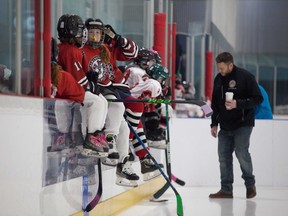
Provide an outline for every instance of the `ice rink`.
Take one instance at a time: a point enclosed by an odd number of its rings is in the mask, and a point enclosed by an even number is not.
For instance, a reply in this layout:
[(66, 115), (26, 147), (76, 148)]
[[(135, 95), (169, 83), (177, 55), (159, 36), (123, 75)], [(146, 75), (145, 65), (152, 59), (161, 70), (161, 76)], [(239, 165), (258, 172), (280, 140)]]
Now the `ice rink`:
[[(182, 198), (184, 215), (187, 216), (273, 216), (288, 216), (288, 187), (281, 188), (261, 187), (257, 187), (257, 196), (252, 199), (246, 199), (245, 195), (246, 191), (245, 187), (234, 187), (234, 199), (209, 199), (208, 197), (210, 193), (218, 192), (219, 188), (215, 187), (177, 187), (177, 190)], [(168, 199), (168, 201), (159, 203), (151, 202), (147, 199), (142, 201), (136, 205), (121, 213), (117, 216), (173, 216), (177, 215), (176, 210), (176, 197), (171, 189), (165, 193), (162, 198)]]

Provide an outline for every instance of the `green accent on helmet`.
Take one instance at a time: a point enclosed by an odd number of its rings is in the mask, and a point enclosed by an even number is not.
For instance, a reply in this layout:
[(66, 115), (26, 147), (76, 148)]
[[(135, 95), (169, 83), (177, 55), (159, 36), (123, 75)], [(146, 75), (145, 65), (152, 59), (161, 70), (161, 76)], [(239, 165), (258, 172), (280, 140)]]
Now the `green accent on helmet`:
[(169, 76), (169, 72), (167, 68), (162, 66), (161, 64), (156, 63), (154, 64), (149, 68), (147, 72), (150, 77), (157, 80), (159, 79), (166, 80)]

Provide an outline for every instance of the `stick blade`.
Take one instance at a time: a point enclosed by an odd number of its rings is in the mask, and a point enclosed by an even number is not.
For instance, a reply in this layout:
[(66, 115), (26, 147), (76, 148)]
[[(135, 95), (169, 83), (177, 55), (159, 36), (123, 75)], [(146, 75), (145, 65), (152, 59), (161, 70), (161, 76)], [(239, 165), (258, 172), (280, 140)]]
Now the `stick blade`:
[(183, 208), (182, 199), (180, 195), (178, 194), (176, 195), (177, 207), (177, 215), (179, 216), (183, 216)]
[(213, 113), (213, 111), (209, 105), (205, 103), (205, 104), (201, 106), (202, 111), (204, 112), (206, 117), (210, 117)]

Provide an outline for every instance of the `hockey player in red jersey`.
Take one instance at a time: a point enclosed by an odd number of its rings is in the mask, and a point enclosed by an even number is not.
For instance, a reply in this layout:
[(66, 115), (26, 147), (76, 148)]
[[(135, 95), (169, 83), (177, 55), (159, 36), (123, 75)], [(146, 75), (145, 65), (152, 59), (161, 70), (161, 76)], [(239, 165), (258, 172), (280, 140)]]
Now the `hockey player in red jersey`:
[[(149, 152), (149, 149), (141, 120), (142, 115), (144, 111), (144, 105), (141, 103), (130, 103), (124, 102), (125, 107), (126, 119), (138, 135), (148, 150)], [(141, 172), (143, 175), (145, 181), (149, 180), (159, 175), (160, 174), (156, 166), (145, 150), (131, 131), (130, 136), (132, 140), (132, 144), (134, 148), (135, 154), (139, 157), (141, 165)], [(132, 91), (128, 90), (129, 86), (125, 82), (125, 78), (122, 72), (117, 68), (114, 72), (114, 79), (112, 79), (112, 85), (120, 90), (121, 99), (132, 100), (137, 99), (131, 95)], [(110, 25), (106, 25), (106, 30), (105, 43), (109, 44), (109, 49), (113, 54), (113, 49), (118, 46), (117, 39), (121, 38)], [(162, 167), (164, 166), (161, 164), (159, 165)]]
[(101, 130), (103, 129), (108, 108), (108, 102), (101, 94), (97, 94), (96, 88), (97, 84), (92, 79), (88, 79), (85, 72), (82, 67), (83, 54), (79, 48), (82, 46), (84, 24), (81, 18), (76, 15), (65, 14), (58, 19), (57, 29), (60, 42), (59, 47), (58, 63), (62, 66), (63, 69), (71, 74), (79, 85), (83, 88), (84, 93), (79, 100), (88, 110), (86, 118), (87, 120), (87, 133), (81, 154), (87, 157), (108, 157), (108, 150), (107, 143)]
[[(119, 44), (110, 52), (109, 47), (104, 43), (105, 31), (104, 23), (99, 19), (90, 18), (85, 21), (85, 26), (88, 32), (88, 37), (86, 45), (82, 49), (84, 57), (83, 69), (87, 71), (95, 71), (98, 75), (97, 83), (99, 92), (100, 92), (108, 99), (113, 99), (120, 98), (120, 93), (116, 88), (112, 86), (112, 81), (116, 80), (120, 82), (122, 78), (116, 75), (115, 71), (118, 70), (116, 64), (116, 60), (126, 61), (129, 60), (137, 55), (138, 47), (134, 42), (128, 39), (120, 37), (114, 42)], [(125, 107), (123, 103), (108, 103), (108, 112), (105, 124), (105, 133), (106, 139), (112, 148), (110, 148), (108, 158), (104, 158), (101, 163), (112, 166), (117, 165), (116, 173), (117, 175), (116, 184), (127, 186), (137, 186), (137, 181), (140, 178), (134, 172), (129, 161), (129, 128), (124, 118)]]

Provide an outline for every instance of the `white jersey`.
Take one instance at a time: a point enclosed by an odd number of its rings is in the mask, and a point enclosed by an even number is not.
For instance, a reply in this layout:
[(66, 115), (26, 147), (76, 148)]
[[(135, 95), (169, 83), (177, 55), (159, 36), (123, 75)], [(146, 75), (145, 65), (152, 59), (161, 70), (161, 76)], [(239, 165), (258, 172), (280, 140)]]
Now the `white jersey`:
[(146, 71), (139, 67), (135, 66), (129, 68), (125, 71), (126, 85), (127, 83), (129, 87), (132, 88), (136, 85), (143, 81), (143, 77), (147, 77), (148, 76), (146, 72)]
[(149, 79), (147, 74), (146, 71), (137, 66), (133, 66), (128, 68), (125, 72), (126, 83), (129, 86), (132, 96), (137, 98), (141, 96), (143, 93), (147, 95), (147, 93), (150, 97), (154, 98), (157, 97), (161, 94), (162, 90), (162, 88), (159, 82), (153, 79)]

